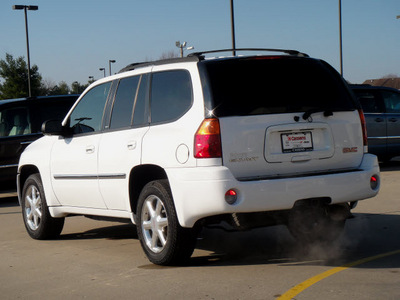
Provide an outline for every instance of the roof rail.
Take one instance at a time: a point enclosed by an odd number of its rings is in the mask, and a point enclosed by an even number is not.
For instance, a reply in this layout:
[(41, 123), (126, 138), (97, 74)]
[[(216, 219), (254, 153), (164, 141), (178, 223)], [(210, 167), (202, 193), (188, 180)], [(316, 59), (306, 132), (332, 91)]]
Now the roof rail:
[(146, 62), (142, 62), (134, 63), (128, 65), (119, 71), (118, 73), (121, 73), (149, 66), (161, 65), (171, 63), (185, 62), (192, 61), (199, 61), (200, 58), (197, 56), (190, 56), (181, 58), (179, 57), (175, 58), (171, 58), (158, 60)]
[(198, 52), (195, 52), (188, 54), (188, 57), (193, 57), (193, 56), (201, 58), (204, 58), (204, 54), (214, 53), (234, 51), (247, 51), (268, 52), (280, 52), (295, 56), (305, 57), (309, 57), (309, 55), (305, 53), (300, 52), (296, 50), (277, 49), (267, 48), (237, 48), (233, 49), (226, 49), (214, 50)]

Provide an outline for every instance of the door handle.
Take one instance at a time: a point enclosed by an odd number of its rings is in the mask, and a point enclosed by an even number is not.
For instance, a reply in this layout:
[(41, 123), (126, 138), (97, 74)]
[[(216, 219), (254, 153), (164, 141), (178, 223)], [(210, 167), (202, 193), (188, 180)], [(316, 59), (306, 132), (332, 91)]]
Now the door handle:
[(91, 146), (87, 146), (86, 149), (86, 154), (90, 154), (94, 153), (95, 149), (95, 146), (93, 145), (89, 145)]
[(134, 150), (136, 148), (137, 144), (137, 142), (135, 141), (129, 141), (127, 145), (128, 150)]
[(375, 118), (375, 122), (382, 122), (385, 120), (382, 118)]
[(387, 121), (392, 122), (397, 122), (397, 118), (389, 118), (389, 120)]

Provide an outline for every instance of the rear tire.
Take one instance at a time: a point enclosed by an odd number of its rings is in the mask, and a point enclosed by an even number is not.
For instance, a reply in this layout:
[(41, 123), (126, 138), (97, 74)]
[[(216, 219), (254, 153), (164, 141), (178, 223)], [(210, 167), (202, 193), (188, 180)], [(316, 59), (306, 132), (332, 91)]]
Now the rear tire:
[(59, 237), (64, 225), (65, 218), (54, 218), (50, 215), (46, 201), (42, 183), (40, 176), (38, 173), (30, 175), (26, 181), (23, 188), (21, 203), (24, 224), (29, 235), (34, 239), (44, 240), (45, 239), (53, 239)]
[(172, 194), (167, 180), (157, 180), (149, 183), (144, 187), (139, 197), (137, 212), (137, 232), (143, 249), (148, 258), (152, 263), (160, 265), (178, 265), (188, 260), (193, 252), (195, 247), (196, 237), (193, 229), (184, 228), (179, 225), (172, 197)]

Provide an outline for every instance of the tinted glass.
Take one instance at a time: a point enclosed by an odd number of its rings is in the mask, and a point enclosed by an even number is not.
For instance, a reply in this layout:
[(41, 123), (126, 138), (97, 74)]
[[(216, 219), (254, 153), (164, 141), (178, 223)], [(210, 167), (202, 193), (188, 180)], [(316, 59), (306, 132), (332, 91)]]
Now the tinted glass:
[(387, 113), (400, 113), (400, 93), (393, 92), (389, 91), (382, 91), (382, 94), (384, 101)]
[(130, 127), (131, 123), (133, 108), (140, 76), (132, 77), (121, 79), (119, 83), (114, 103), (111, 118), (110, 128), (113, 129), (117, 128)]
[(32, 132), (41, 132), (41, 126), (45, 120), (63, 120), (70, 109), (75, 102), (77, 98), (70, 97), (72, 98), (67, 98), (53, 99), (46, 101), (40, 102), (35, 105), (30, 106), (32, 113), (31, 119), (32, 123)]
[(335, 111), (342, 110), (355, 110), (356, 104), (338, 74), (328, 65), (318, 60), (290, 57), (259, 57), (255, 58), (245, 58), (221, 61), (208, 61), (204, 62), (208, 74), (209, 82), (203, 84), (210, 84), (213, 114), (217, 116), (224, 116), (270, 114), (300, 112), (316, 109), (323, 109)]
[(144, 74), (141, 78), (138, 94), (135, 105), (134, 112), (133, 125), (135, 126), (139, 126), (148, 124), (148, 101), (147, 103), (148, 95), (148, 86), (149, 76), (148, 74)]
[(112, 82), (107, 82), (107, 83), (93, 87), (88, 93), (87, 92), (77, 105), (74, 110), (70, 116), (70, 125), (73, 129), (74, 133), (82, 133), (98, 131), (101, 129), (101, 126), (104, 109), (111, 83)]
[(11, 136), (23, 135), (31, 133), (31, 126), (30, 117), (27, 108), (23, 107), (13, 108), (5, 109), (0, 112), (0, 137)]
[(382, 111), (381, 104), (380, 106), (379, 96), (374, 92), (358, 90), (353, 90), (356, 95), (361, 105), (364, 112), (367, 113), (381, 113)]
[(151, 100), (151, 123), (157, 123), (175, 120), (182, 116), (190, 107), (192, 103), (192, 88), (190, 74), (184, 70), (178, 70), (174, 71), (170, 71), (154, 73), (152, 77)]

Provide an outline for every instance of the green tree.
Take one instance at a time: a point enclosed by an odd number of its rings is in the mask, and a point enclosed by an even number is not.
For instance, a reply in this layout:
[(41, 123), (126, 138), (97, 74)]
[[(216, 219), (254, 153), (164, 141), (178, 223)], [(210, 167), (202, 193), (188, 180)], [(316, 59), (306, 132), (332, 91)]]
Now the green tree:
[(46, 94), (49, 95), (66, 95), (70, 93), (70, 89), (67, 83), (63, 81), (62, 81), (57, 85), (55, 85), (48, 89)]
[(74, 94), (81, 94), (86, 88), (90, 84), (83, 85), (76, 81), (74, 81), (71, 85), (71, 93)]
[[(15, 60), (11, 54), (6, 53), (6, 57), (5, 60), (1, 59), (0, 62), (0, 77), (5, 81), (0, 83), (0, 99), (8, 99), (13, 98), (28, 97), (28, 85), (27, 64), (25, 61), (24, 57), (18, 57)], [(31, 80), (31, 92), (33, 96), (37, 96), (41, 94), (42, 90), (41, 82), (42, 78), (38, 71), (38, 67), (35, 65), (33, 65), (30, 70)]]

